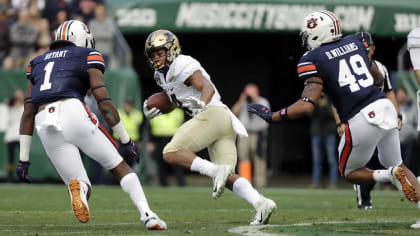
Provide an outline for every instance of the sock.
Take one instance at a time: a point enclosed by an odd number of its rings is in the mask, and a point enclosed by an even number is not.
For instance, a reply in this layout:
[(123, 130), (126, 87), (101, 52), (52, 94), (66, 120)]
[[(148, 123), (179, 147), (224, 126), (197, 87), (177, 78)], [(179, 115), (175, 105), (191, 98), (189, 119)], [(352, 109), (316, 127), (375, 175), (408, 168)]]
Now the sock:
[(256, 208), (256, 202), (260, 199), (260, 195), (245, 178), (241, 177), (240, 177), (233, 183), (233, 187), (232, 191), (241, 198), (245, 200), (249, 203), (255, 208)]
[(200, 174), (205, 175), (210, 177), (214, 177), (218, 166), (213, 163), (203, 159), (197, 156), (193, 161), (190, 168), (191, 171), (199, 172)]
[(377, 182), (387, 182), (391, 181), (391, 173), (392, 167), (388, 169), (376, 170), (373, 171), (373, 179)]
[(126, 175), (121, 179), (120, 184), (124, 192), (126, 192), (130, 197), (133, 202), (139, 211), (142, 219), (146, 218), (146, 212), (151, 212), (145, 195), (142, 188), (140, 181), (135, 173), (130, 173)]

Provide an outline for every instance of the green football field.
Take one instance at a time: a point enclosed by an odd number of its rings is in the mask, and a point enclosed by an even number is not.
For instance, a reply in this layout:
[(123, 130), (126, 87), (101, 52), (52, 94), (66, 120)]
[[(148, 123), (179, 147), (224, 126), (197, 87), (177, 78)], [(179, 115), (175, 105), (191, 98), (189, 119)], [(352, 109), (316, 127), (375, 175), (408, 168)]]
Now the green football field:
[(105, 187), (96, 185), (89, 203), (91, 217), (89, 222), (85, 224), (79, 223), (72, 212), (67, 191), (64, 185), (14, 184), (1, 184), (0, 189), (0, 235), (148, 235), (284, 235), (420, 235), (420, 230), (410, 229), (410, 225), (420, 218), (420, 213), (415, 204), (409, 202), (397, 192), (373, 191), (374, 210), (358, 210), (355, 206), (355, 194), (351, 189), (329, 190), (318, 190), (283, 188), (267, 188), (261, 192), (276, 201), (278, 209), (272, 217), (269, 225), (261, 227), (252, 227), (248, 225), (253, 215), (251, 207), (244, 201), (228, 191), (218, 200), (211, 199), (211, 187), (164, 188), (156, 187), (144, 187), (152, 209), (168, 224), (168, 231), (147, 231), (139, 219), (139, 214), (127, 195), (117, 186)]

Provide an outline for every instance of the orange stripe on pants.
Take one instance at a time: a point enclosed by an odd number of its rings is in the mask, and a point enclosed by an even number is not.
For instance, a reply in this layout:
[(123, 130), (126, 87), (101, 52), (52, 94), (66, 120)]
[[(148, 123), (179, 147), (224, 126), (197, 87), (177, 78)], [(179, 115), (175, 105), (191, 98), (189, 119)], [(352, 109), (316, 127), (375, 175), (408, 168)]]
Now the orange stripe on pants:
[(339, 166), (339, 170), (342, 177), (344, 177), (344, 172), (347, 161), (352, 149), (352, 145), (351, 134), (350, 132), (348, 123), (345, 123), (345, 144), (343, 150), (341, 154)]
[[(99, 124), (98, 127), (103, 133), (111, 142), (115, 147), (118, 151), (118, 146), (116, 142), (111, 136), (105, 129), (104, 127)], [(93, 117), (90, 111), (87, 106), (83, 103), (83, 105), (85, 109), (88, 114), (88, 115), (92, 122), (96, 125), (97, 122), (99, 122), (95, 119)]]

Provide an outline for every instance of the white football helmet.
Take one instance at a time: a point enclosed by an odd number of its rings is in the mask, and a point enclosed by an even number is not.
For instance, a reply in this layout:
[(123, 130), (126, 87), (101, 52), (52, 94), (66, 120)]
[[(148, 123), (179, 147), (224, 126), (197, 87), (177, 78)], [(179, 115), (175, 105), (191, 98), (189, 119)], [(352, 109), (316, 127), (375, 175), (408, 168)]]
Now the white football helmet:
[(77, 46), (89, 48), (95, 48), (95, 41), (93, 35), (87, 26), (83, 22), (75, 20), (68, 20), (70, 21), (66, 21), (60, 25), (56, 31), (55, 36), (55, 40), (65, 40), (71, 42)]
[(338, 18), (332, 12), (325, 10), (310, 13), (304, 20), (304, 25), (301, 31), (302, 43), (308, 50), (312, 50), (317, 48), (321, 46), (322, 44), (332, 42), (340, 39), (342, 36)]

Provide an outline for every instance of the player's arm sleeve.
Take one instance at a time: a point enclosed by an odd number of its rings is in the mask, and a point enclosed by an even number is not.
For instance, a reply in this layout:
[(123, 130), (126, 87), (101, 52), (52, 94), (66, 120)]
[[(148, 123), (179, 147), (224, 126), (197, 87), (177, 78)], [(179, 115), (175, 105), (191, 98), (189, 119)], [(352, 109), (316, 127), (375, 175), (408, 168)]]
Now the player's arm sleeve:
[(101, 53), (95, 50), (93, 50), (89, 52), (86, 58), (87, 67), (88, 69), (93, 68), (99, 69), (102, 73), (104, 73), (106, 67), (105, 62)]
[(407, 49), (409, 50), (413, 48), (420, 48), (420, 27), (415, 29), (414, 29), (408, 34), (407, 39)]
[(414, 71), (415, 70), (420, 70), (420, 27), (411, 31), (407, 37), (407, 48), (410, 54), (411, 63), (412, 63)]
[(305, 80), (312, 77), (318, 77), (322, 78), (318, 69), (314, 62), (309, 58), (307, 58), (303, 57), (299, 62), (297, 66), (297, 70), (298, 76), (300, 79)]
[(189, 57), (184, 59), (179, 67), (179, 71), (177, 72), (175, 76), (185, 83), (185, 81), (189, 79), (193, 74), (195, 72), (200, 70), (201, 72), (201, 68), (202, 68), (199, 62), (193, 58), (191, 57)]
[(28, 80), (30, 80), (33, 84), (32, 71), (32, 64), (31, 62), (27, 68), (26, 76)]

